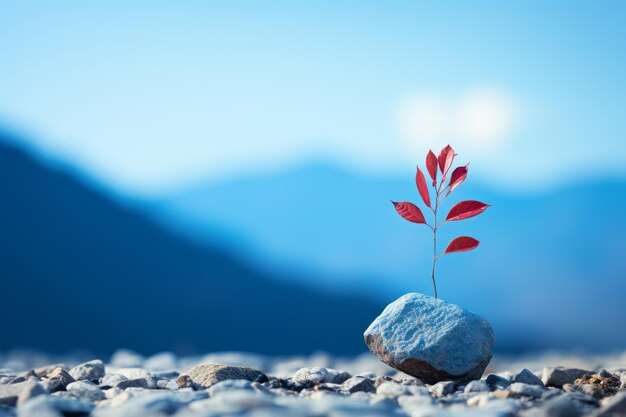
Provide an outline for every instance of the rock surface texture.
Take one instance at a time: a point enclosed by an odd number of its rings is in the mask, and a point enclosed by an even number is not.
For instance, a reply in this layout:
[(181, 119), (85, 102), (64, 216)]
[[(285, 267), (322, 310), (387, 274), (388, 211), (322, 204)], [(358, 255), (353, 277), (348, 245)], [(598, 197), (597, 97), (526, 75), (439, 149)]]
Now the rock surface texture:
[(181, 381), (185, 380), (185, 376), (188, 376), (192, 383), (204, 388), (208, 388), (219, 382), (227, 380), (244, 380), (253, 381), (262, 376), (263, 373), (255, 369), (243, 367), (209, 363), (203, 363), (195, 366), (178, 378)]
[(494, 340), (493, 330), (486, 320), (455, 305), (418, 293), (409, 293), (388, 305), (366, 330), (364, 336), (367, 346), (381, 361), (398, 370), (432, 384), (442, 380), (468, 381), (480, 378), (491, 359)]

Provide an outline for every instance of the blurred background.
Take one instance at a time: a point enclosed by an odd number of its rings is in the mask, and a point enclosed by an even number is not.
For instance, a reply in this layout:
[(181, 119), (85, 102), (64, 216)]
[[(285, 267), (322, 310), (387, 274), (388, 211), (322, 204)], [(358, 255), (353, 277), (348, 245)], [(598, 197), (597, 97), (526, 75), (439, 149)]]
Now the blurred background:
[(82, 348), (105, 355), (122, 346), (147, 354), (169, 349), (181, 353), (232, 350), (277, 354), (306, 353), (322, 350), (347, 356), (367, 350), (361, 334), (384, 306), (406, 292), (430, 293), (431, 233), (427, 228), (403, 221), (388, 200), (420, 201), (414, 181), (416, 163), (423, 167), (426, 153), (450, 143), (458, 154), (455, 164), (471, 163), (468, 178), (443, 207), (468, 197), (493, 204), (483, 216), (442, 226), (440, 251), (453, 236), (470, 235), (482, 241), (478, 250), (441, 258), (437, 272), (440, 297), (484, 316), (495, 326), (497, 352), (513, 354), (549, 350), (602, 352), (624, 349), (626, 274), (623, 234), (626, 230), (626, 80), (626, 5), (621, 2), (524, 1), (426, 2), (202, 2), (198, 1), (0, 2), (0, 350), (35, 348), (53, 352)]

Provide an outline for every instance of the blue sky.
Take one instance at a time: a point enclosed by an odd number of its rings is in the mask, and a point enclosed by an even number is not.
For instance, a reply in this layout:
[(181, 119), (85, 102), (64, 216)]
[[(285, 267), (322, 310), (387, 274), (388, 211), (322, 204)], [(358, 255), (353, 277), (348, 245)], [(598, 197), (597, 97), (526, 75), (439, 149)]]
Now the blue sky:
[(157, 194), (197, 180), (217, 181), (228, 177), (291, 166), (311, 159), (325, 159), (373, 174), (412, 171), (414, 162), (422, 163), (425, 150), (450, 142), (471, 166), (478, 178), (494, 186), (529, 191), (593, 176), (626, 176), (625, 73), (626, 28), (623, 2), (295, 2), (78, 2), (0, 2), (0, 123), (25, 134), (35, 147), (71, 162), (91, 176), (122, 191), (144, 195)]

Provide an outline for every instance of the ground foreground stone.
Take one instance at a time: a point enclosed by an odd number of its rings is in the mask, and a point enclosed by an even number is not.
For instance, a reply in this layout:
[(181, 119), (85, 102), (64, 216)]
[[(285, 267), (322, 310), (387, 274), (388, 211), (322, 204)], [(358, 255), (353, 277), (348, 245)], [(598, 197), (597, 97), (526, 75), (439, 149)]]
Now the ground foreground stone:
[[(408, 376), (384, 365), (370, 354), (349, 358), (337, 358), (320, 353), (309, 357), (273, 358), (250, 354), (226, 353), (184, 358), (168, 353), (146, 358), (128, 351), (113, 356), (117, 363), (95, 361), (97, 372), (102, 376), (94, 381), (93, 366), (83, 366), (77, 382), (65, 371), (91, 362), (67, 360), (68, 366), (51, 357), (49, 364), (21, 362), (0, 353), (0, 417), (141, 417), (145, 416), (202, 417), (232, 416), (253, 417), (350, 417), (408, 416), (413, 417), (610, 417), (626, 415), (626, 394), (621, 382), (626, 379), (626, 354), (610, 361), (597, 359), (597, 364), (572, 364), (571, 358), (561, 362), (577, 368), (557, 368), (555, 358), (504, 362), (496, 358), (485, 376), (473, 381), (443, 381), (432, 384)], [(546, 364), (568, 376), (546, 385), (538, 378)], [(590, 369), (582, 374), (566, 369)], [(549, 385), (564, 382), (562, 389)], [(217, 360), (233, 364), (215, 364)]]
[(434, 383), (445, 380), (468, 381), (480, 378), (491, 359), (494, 340), (493, 330), (487, 321), (453, 304), (418, 293), (409, 293), (389, 304), (367, 329), (364, 334), (365, 341), (369, 349), (383, 362), (400, 371), (416, 377), (428, 383)]
[(197, 365), (186, 372), (176, 380), (182, 382), (178, 385), (187, 385), (185, 376), (189, 377), (192, 384), (196, 384), (205, 389), (219, 382), (227, 380), (240, 380), (238, 379), (253, 381), (262, 376), (263, 373), (255, 369), (243, 367), (209, 363)]

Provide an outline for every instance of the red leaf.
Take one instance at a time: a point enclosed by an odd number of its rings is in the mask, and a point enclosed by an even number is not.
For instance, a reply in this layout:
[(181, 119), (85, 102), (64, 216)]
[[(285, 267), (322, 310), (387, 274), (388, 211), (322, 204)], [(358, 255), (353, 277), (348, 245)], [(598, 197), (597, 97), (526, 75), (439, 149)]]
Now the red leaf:
[(430, 176), (432, 180), (432, 184), (433, 188), (436, 184), (437, 174), (437, 159), (436, 155), (431, 151), (433, 150), (429, 150), (429, 153), (427, 154), (426, 161), (426, 166)]
[(448, 194), (449, 194), (456, 188), (466, 179), (468, 172), (468, 165), (464, 166), (458, 167), (452, 172), (450, 180)]
[(431, 206), (430, 198), (426, 182), (425, 177), (421, 170), (417, 166), (416, 180), (416, 184), (419, 192), (425, 204), (430, 208)]
[(399, 215), (409, 221), (420, 224), (426, 224), (426, 221), (421, 211), (418, 207), (413, 204), (409, 202), (395, 202), (391, 201)]
[(439, 154), (438, 161), (439, 167), (444, 177), (452, 164), (455, 155), (454, 151), (450, 145), (445, 146)]
[(479, 246), (479, 241), (471, 237), (466, 236), (462, 236), (454, 239), (450, 242), (444, 252), (444, 254), (459, 252), (469, 251)]
[(448, 221), (452, 221), (461, 220), (473, 217), (481, 213), (486, 210), (489, 205), (481, 202), (472, 200), (464, 201), (458, 203), (452, 207), (445, 220)]

